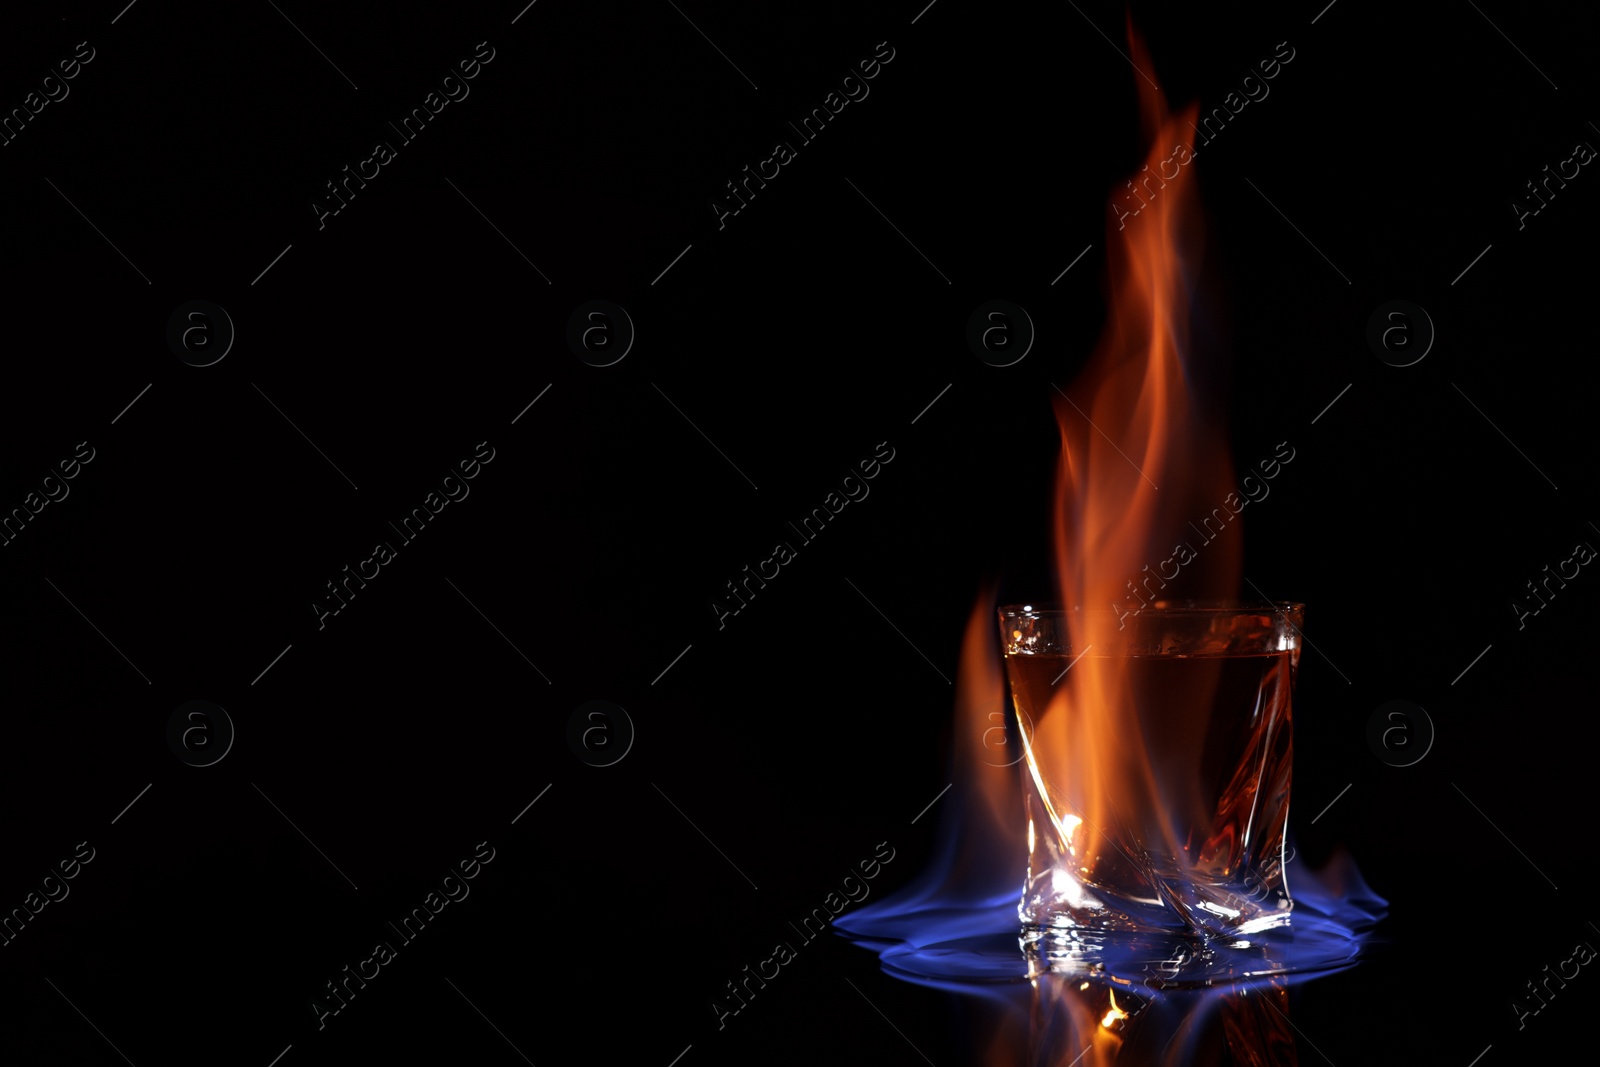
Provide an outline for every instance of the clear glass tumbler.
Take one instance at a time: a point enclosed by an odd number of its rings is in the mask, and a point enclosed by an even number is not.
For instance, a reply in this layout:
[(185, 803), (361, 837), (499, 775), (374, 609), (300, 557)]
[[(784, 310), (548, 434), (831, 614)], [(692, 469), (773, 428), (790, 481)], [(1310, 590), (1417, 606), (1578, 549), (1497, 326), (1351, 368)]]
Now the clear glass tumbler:
[(1287, 923), (1293, 903), (1283, 870), (1292, 763), (1292, 695), (1299, 657), (1303, 604), (1289, 603), (1154, 602), (1137, 613), (1014, 606), (999, 609), (1002, 646), (1025, 753), (1021, 766), (1028, 823), (1029, 866), (1019, 908), (1025, 937), (1148, 934), (1236, 938)]

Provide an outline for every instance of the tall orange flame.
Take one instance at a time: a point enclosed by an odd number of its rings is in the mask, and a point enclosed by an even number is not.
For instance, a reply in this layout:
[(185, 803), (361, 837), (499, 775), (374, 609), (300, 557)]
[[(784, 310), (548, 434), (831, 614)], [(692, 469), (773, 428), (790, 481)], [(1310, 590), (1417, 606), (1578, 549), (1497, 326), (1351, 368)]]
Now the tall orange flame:
[[(1091, 397), (1083, 403), (1064, 392), (1055, 404), (1064, 447), (1057, 483), (1055, 550), (1064, 605), (1124, 610), (1166, 588), (1159, 571), (1177, 543), (1194, 540), (1186, 524), (1235, 488), (1225, 436), (1198, 411), (1184, 371), (1189, 348), (1191, 290), (1185, 278), (1197, 271), (1202, 222), (1192, 164), (1188, 166), (1185, 134), (1197, 111), (1193, 103), (1172, 117), (1158, 89), (1140, 82), (1142, 113), (1150, 148), (1145, 166), (1128, 186), (1142, 207), (1107, 224), (1113, 316), (1090, 364), (1070, 392)], [(1185, 582), (1201, 595), (1233, 596), (1239, 576), (1238, 538), (1227, 538), (1226, 544), (1205, 553), (1204, 579), (1184, 573)], [(1134, 61), (1143, 69), (1151, 66), (1144, 44), (1129, 28)]]
[[(1195, 107), (1171, 116), (1158, 89), (1141, 84), (1141, 112), (1151, 148), (1133, 191), (1144, 205), (1134, 213), (1115, 212), (1107, 230), (1112, 296), (1111, 321), (1084, 375), (1055, 404), (1064, 449), (1058, 475), (1054, 546), (1063, 607), (1085, 609), (1068, 618), (1072, 648), (1080, 654), (1055, 690), (1030, 742), (1028, 766), (1067, 852), (1088, 867), (1087, 852), (1136, 869), (1145, 859), (1127, 848), (1110, 857), (1109, 821), (1121, 817), (1123, 830), (1149, 847), (1147, 854), (1205, 860), (1226, 869), (1232, 857), (1230, 841), (1184, 841), (1179, 826), (1195, 824), (1184, 816), (1217, 802), (1180, 777), (1163, 773), (1162, 759), (1179, 759), (1179, 749), (1204, 743), (1197, 726), (1179, 720), (1152, 737), (1124, 712), (1149, 694), (1132, 693), (1126, 660), (1112, 655), (1131, 618), (1160, 598), (1232, 598), (1240, 580), (1240, 537), (1233, 533), (1196, 552), (1192, 520), (1229, 496), (1234, 486), (1231, 460), (1219, 420), (1208, 420), (1189, 381), (1190, 299), (1200, 240), (1198, 195), (1183, 136)], [(1134, 63), (1149, 70), (1150, 56), (1129, 24)], [(1153, 879), (1149, 903), (1159, 903)]]

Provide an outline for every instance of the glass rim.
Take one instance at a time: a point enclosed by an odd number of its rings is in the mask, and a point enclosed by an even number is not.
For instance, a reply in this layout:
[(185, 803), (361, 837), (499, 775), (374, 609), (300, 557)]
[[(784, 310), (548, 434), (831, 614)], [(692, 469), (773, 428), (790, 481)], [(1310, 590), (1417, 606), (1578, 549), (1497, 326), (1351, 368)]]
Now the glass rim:
[[(1156, 600), (1137, 610), (1139, 615), (1182, 616), (1215, 616), (1269, 614), (1299, 617), (1305, 614), (1305, 603), (1296, 601), (1259, 599), (1253, 600), (1212, 599)], [(1105, 609), (1076, 607), (1068, 608), (1059, 602), (1040, 601), (999, 605), (996, 610), (1001, 618), (1057, 616), (1106, 616), (1115, 617), (1126, 614), (1114, 608)]]

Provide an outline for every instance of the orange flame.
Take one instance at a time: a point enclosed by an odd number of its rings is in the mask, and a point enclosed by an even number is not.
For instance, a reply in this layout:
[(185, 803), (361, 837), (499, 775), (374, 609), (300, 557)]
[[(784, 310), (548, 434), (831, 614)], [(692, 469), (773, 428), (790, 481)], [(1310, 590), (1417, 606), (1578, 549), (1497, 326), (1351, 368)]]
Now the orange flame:
[[(994, 591), (986, 588), (976, 597), (965, 627), (957, 680), (954, 766), (966, 779), (961, 783), (968, 802), (964, 806), (961, 848), (957, 863), (977, 862), (992, 863), (998, 856), (1016, 856), (1019, 802), (1014, 771), (1006, 763), (1009, 730), (1006, 709), (1006, 683), (1002, 670), (994, 623)], [(985, 855), (973, 854), (980, 848)]]
[[(1185, 133), (1197, 110), (1193, 104), (1171, 117), (1158, 90), (1141, 83), (1143, 116), (1152, 145), (1138, 185), (1128, 184), (1145, 206), (1108, 229), (1113, 315), (1094, 357), (1072, 392), (1093, 394), (1087, 405), (1062, 394), (1056, 408), (1063, 441), (1063, 461), (1058, 474), (1055, 547), (1064, 605), (1108, 609), (1133, 608), (1162, 588), (1158, 567), (1176, 542), (1193, 538), (1185, 523), (1234, 489), (1225, 437), (1198, 412), (1186, 380), (1184, 361), (1189, 342), (1190, 291), (1184, 277), (1196, 269), (1201, 220), (1193, 170), (1188, 165), (1167, 181), (1163, 165), (1186, 150)], [(1238, 581), (1238, 538), (1230, 538), (1231, 558), (1207, 551), (1210, 593), (1231, 597)], [(1144, 45), (1129, 29), (1135, 62), (1149, 67)]]
[[(1115, 212), (1108, 226), (1112, 319), (1085, 373), (1055, 403), (1064, 448), (1058, 476), (1054, 547), (1063, 606), (1088, 609), (1068, 619), (1072, 646), (1083, 653), (1058, 685), (1031, 741), (1028, 764), (1043, 797), (1061, 796), (1049, 814), (1069, 855), (1088, 866), (1093, 850), (1107, 851), (1101, 830), (1114, 816), (1104, 798), (1115, 796), (1121, 809), (1139, 811), (1147, 824), (1142, 831), (1165, 837), (1153, 850), (1177, 857), (1203, 848), (1226, 854), (1228, 842), (1185, 842), (1176, 813), (1206, 803), (1199, 795), (1162, 796), (1152, 749), (1198, 738), (1149, 738), (1120, 710), (1133, 706), (1126, 661), (1109, 655), (1128, 619), (1159, 599), (1231, 597), (1238, 591), (1241, 538), (1235, 533), (1196, 553), (1191, 520), (1227, 497), (1234, 488), (1231, 459), (1221, 427), (1201, 410), (1184, 365), (1189, 353), (1190, 285), (1197, 263), (1201, 217), (1191, 164), (1173, 176), (1173, 159), (1187, 161), (1185, 135), (1196, 106), (1171, 116), (1159, 90), (1141, 83), (1141, 110), (1151, 148), (1134, 190), (1144, 204), (1135, 215)], [(1149, 54), (1129, 24), (1133, 61), (1150, 70)], [(1059, 791), (1064, 779), (1084, 802), (1071, 805)], [(1046, 781), (1041, 767), (1051, 767), (1056, 781)]]
[(1105, 1029), (1114, 1031), (1120, 1028), (1121, 1024), (1129, 1018), (1129, 1014), (1117, 1005), (1114, 990), (1107, 989), (1108, 1007), (1101, 1020), (1100, 1026)]

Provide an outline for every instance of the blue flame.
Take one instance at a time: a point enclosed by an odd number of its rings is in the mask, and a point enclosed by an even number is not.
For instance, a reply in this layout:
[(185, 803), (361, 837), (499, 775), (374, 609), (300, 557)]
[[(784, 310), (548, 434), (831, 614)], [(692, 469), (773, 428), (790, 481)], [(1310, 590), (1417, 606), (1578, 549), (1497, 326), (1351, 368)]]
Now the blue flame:
[(1204, 959), (1164, 968), (1158, 965), (1171, 962), (1171, 946), (1146, 939), (1106, 940), (1079, 951), (1053, 953), (1057, 966), (1050, 967), (1052, 951), (1026, 953), (1020, 943), (1017, 908), (1021, 873), (997, 864), (976, 871), (952, 865), (960, 852), (959, 837), (946, 835), (939, 860), (900, 892), (842, 915), (833, 925), (846, 937), (877, 953), (886, 973), (921, 984), (970, 994), (989, 984), (1024, 982), (1044, 969), (1075, 970), (1074, 964), (1092, 959), (1094, 973), (1136, 981), (1153, 991), (1169, 985), (1242, 981), (1272, 975), (1291, 983), (1355, 966), (1373, 940), (1373, 930), (1387, 914), (1388, 902), (1367, 885), (1350, 856), (1340, 852), (1322, 870), (1312, 871), (1296, 857), (1286, 867), (1287, 881), (1295, 890), (1294, 914), (1288, 926), (1236, 942), (1214, 941), (1204, 945)]

